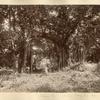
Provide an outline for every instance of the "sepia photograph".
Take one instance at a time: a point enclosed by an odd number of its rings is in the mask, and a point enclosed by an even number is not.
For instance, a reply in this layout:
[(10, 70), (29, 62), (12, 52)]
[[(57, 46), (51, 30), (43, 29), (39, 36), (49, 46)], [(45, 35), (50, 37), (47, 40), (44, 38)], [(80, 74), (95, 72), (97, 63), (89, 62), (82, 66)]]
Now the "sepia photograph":
[(38, 93), (36, 92), (43, 93), (41, 92), (48, 93), (70, 93), (74, 92), (74, 93), (78, 92), (83, 93), (90, 93), (94, 92), (95, 93), (100, 92), (100, 5), (0, 5), (0, 92), (17, 92)]

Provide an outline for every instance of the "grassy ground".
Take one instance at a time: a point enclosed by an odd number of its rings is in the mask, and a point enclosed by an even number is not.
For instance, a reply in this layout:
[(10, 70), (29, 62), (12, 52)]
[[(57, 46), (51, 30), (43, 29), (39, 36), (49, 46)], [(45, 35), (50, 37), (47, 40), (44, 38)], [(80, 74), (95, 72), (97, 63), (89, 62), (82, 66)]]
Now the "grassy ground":
[(18, 74), (13, 74), (15, 73), (10, 74), (6, 72), (5, 74), (1, 74), (0, 77), (0, 92), (100, 92), (100, 78), (99, 74), (95, 74), (94, 72), (90, 71), (86, 70), (88, 71), (82, 71), (84, 72), (73, 70), (69, 70), (67, 71), (65, 70), (63, 71), (52, 73), (47, 74), (49, 75), (42, 74), (44, 73), (38, 74), (24, 74), (26, 73)]

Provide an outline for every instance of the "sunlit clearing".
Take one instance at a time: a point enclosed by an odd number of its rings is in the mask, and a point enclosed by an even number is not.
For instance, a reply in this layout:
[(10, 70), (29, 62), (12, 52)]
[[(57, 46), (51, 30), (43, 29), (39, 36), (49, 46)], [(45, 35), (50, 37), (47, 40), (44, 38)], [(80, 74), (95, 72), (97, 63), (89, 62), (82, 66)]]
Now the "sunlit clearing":
[(35, 46), (32, 47), (33, 50), (37, 50), (39, 48)]
[(9, 30), (9, 23), (8, 19), (5, 19), (3, 23), (3, 26), (4, 30), (7, 30), (5, 31)]

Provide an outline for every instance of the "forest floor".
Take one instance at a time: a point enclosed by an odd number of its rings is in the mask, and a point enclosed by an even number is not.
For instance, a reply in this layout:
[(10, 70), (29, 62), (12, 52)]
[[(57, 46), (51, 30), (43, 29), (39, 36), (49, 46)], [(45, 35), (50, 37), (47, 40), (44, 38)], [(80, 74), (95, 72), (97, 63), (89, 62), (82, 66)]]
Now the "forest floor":
[(100, 92), (100, 78), (99, 74), (93, 73), (95, 72), (86, 71), (80, 72), (82, 71), (72, 70), (67, 70), (57, 72), (53, 73), (49, 73), (48, 75), (43, 74), (43, 73), (40, 74), (36, 73), (30, 74), (24, 73), (20, 74), (16, 73), (18, 74), (11, 73), (13, 74), (1, 74), (0, 77), (0, 92)]

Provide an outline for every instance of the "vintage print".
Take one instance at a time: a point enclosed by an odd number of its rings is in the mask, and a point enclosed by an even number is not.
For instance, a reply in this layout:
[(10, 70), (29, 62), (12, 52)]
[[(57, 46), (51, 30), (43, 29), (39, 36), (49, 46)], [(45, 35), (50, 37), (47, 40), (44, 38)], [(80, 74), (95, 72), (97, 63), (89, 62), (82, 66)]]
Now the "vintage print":
[(50, 92), (59, 93), (84, 92), (88, 93), (93, 92), (100, 92), (100, 6), (98, 5), (0, 5), (0, 92), (26, 92), (30, 93), (39, 92), (44, 92), (48, 93)]

